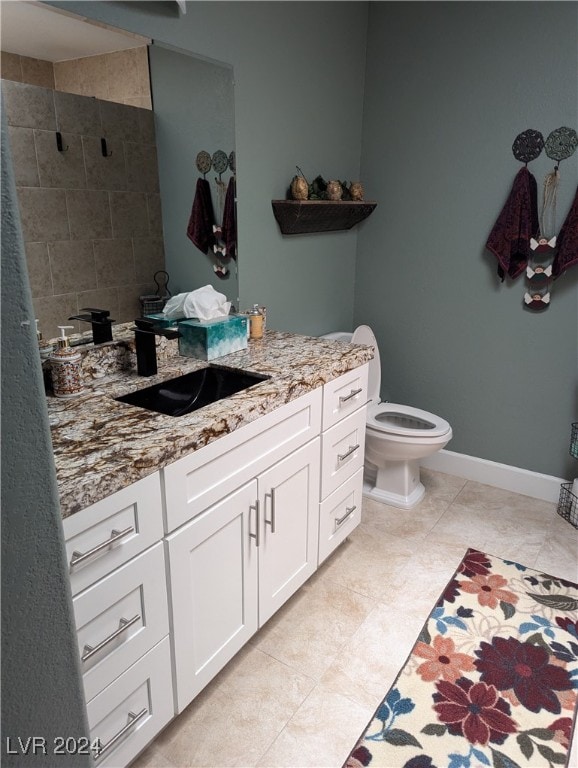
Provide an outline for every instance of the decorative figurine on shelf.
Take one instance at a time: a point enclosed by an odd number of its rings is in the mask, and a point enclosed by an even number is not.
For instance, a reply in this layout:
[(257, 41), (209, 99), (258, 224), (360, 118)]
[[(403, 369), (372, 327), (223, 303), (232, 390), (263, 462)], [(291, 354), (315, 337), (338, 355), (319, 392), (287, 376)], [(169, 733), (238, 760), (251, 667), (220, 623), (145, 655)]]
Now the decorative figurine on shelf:
[(352, 201), (363, 201), (364, 191), (362, 184), (359, 182), (351, 182), (350, 184), (349, 191)]
[(333, 201), (337, 201), (341, 200), (343, 194), (343, 190), (341, 182), (336, 180), (331, 180), (327, 182), (326, 195), (328, 200)]
[(290, 189), (292, 198), (296, 200), (307, 200), (309, 192), (309, 185), (306, 179), (301, 175), (295, 175), (292, 180)]
[(361, 182), (349, 182), (336, 179), (327, 181), (320, 175), (316, 176), (310, 184), (300, 168), (296, 166), (298, 174), (293, 177), (288, 193), (291, 199), (315, 201), (321, 200), (334, 202), (345, 201), (363, 201), (364, 192)]

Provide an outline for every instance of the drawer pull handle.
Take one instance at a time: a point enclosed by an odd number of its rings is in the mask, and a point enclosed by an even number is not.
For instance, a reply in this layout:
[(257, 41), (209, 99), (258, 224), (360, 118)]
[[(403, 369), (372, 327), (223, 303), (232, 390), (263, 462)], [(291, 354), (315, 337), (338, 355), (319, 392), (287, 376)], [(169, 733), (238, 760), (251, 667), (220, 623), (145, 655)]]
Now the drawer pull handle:
[(276, 516), (275, 503), (275, 490), (273, 487), (270, 492), (265, 494), (265, 497), (271, 497), (271, 520), (264, 519), (264, 523), (267, 525), (270, 525), (272, 534), (276, 533), (275, 532)]
[[(260, 506), (259, 499), (257, 499), (254, 505), (249, 506), (249, 510), (255, 509), (256, 515), (255, 517), (256, 521), (256, 532), (254, 533), (249, 532), (249, 537), (255, 539), (257, 549), (260, 545)], [(249, 519), (249, 529), (250, 527), (250, 517)]]
[(112, 529), (110, 538), (85, 553), (74, 551), (70, 563), (70, 568), (71, 570), (85, 561), (94, 555), (101, 552), (108, 547), (121, 539), (134, 532), (135, 528), (131, 526), (121, 531)]
[(340, 518), (335, 518), (335, 530), (346, 520), (351, 516), (356, 509), (356, 505), (354, 505), (350, 508), (346, 507), (346, 511), (345, 515)]
[(362, 392), (364, 390), (361, 388), (359, 388), (355, 390), (351, 390), (350, 394), (346, 396), (340, 396), (339, 399), (340, 404), (346, 402)]
[(101, 748), (98, 755), (99, 761), (106, 752), (116, 745), (116, 743), (124, 737), (144, 716), (148, 714), (148, 710), (144, 707), (137, 715), (130, 711), (128, 713), (129, 722), (119, 731), (103, 746)]
[(355, 453), (355, 451), (359, 449), (361, 445), (357, 444), (349, 447), (348, 451), (344, 454), (338, 454), (338, 461), (341, 462), (345, 460)]
[(131, 626), (142, 618), (138, 614), (130, 619), (121, 618), (119, 622), (119, 628), (110, 635), (95, 646), (93, 647), (87, 644), (84, 647), (83, 655), (81, 657), (81, 662), (87, 662), (90, 658), (101, 650), (107, 645), (118, 637)]

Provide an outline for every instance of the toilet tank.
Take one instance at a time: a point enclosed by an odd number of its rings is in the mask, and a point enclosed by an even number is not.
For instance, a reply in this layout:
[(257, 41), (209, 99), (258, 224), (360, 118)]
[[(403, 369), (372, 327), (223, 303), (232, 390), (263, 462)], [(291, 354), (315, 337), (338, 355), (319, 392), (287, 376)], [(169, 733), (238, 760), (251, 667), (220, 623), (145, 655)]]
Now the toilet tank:
[(351, 333), (340, 331), (333, 332), (321, 335), (320, 338), (324, 338), (337, 341), (350, 342), (352, 338), (353, 334)]

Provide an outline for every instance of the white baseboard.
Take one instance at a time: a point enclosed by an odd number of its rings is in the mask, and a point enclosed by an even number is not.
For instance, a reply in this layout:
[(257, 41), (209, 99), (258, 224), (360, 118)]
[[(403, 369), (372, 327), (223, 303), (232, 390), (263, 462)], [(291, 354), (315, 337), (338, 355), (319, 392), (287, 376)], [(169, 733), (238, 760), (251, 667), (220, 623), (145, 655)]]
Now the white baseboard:
[(561, 483), (569, 481), (560, 478), (531, 471), (516, 467), (450, 451), (444, 449), (421, 460), (420, 465), (426, 468), (486, 484), (546, 501), (557, 503), (559, 499)]

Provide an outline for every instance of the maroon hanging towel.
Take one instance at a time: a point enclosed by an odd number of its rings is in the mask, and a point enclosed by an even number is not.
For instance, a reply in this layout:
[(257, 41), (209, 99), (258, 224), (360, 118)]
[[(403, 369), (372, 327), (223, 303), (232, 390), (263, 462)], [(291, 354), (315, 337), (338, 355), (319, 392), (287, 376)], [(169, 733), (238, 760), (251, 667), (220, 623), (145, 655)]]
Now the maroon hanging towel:
[(559, 233), (557, 240), (557, 252), (552, 264), (552, 274), (554, 279), (558, 277), (567, 269), (578, 262), (578, 186), (573, 203)]
[(187, 235), (197, 248), (206, 254), (212, 248), (216, 241), (213, 231), (213, 225), (215, 220), (214, 215), (209, 181), (199, 178), (197, 182), (195, 194), (192, 209), (187, 228)]
[(222, 226), (222, 236), (226, 249), (226, 256), (236, 259), (236, 219), (235, 210), (236, 188), (235, 176), (232, 176), (229, 181), (225, 199)]
[(529, 172), (527, 168), (523, 167), (517, 173), (507, 200), (494, 225), (487, 241), (486, 246), (496, 257), (498, 261), (498, 274), (502, 282), (506, 274), (513, 279), (519, 276), (525, 270), (530, 253), (530, 239), (537, 236), (539, 227), (538, 218), (537, 195), (537, 185), (535, 177)]

